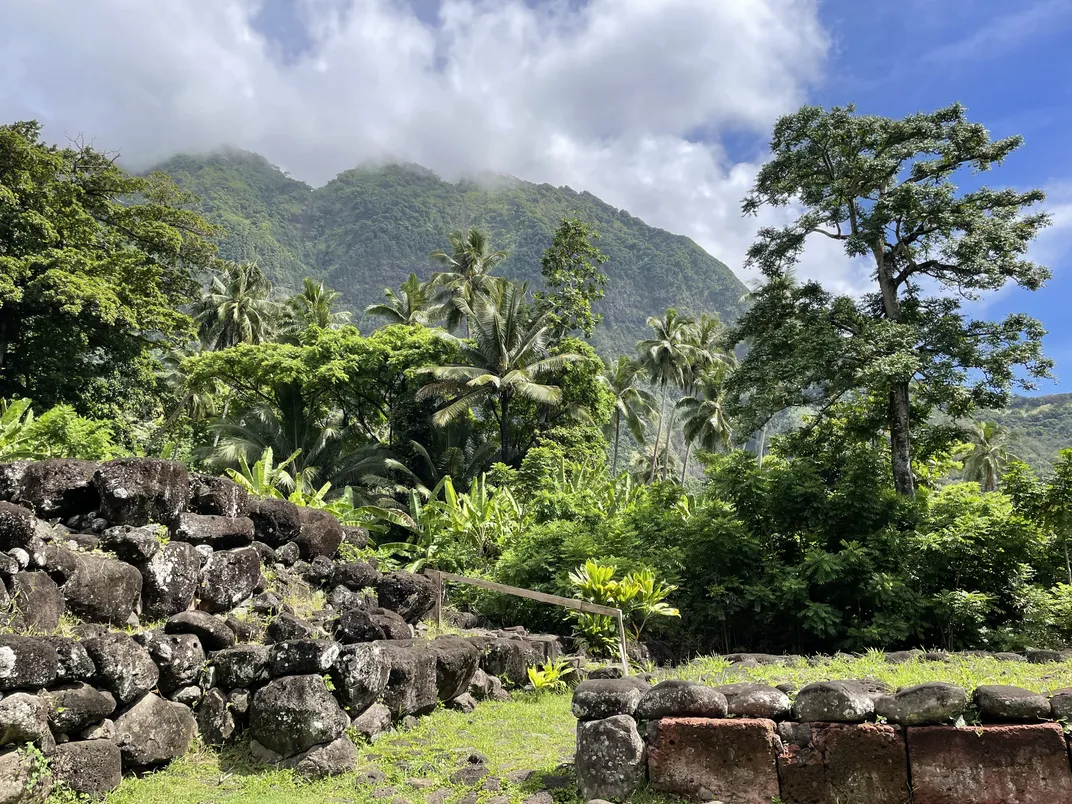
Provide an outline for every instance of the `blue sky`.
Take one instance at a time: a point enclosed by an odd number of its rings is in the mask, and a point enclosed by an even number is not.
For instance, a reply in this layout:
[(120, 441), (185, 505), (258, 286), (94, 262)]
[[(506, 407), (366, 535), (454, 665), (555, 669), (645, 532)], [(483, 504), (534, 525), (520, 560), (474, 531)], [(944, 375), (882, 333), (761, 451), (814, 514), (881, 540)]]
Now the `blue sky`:
[[(981, 316), (1026, 310), (1048, 325), (1047, 348), (1064, 383), (1044, 385), (1040, 392), (1072, 391), (1072, 326), (1062, 308), (1072, 289), (1072, 138), (1072, 71), (1063, 46), (1072, 31), (1071, 0), (185, 0), (173, 3), (130, 3), (123, 0), (37, 0), (5, 5), (0, 30), (0, 120), (38, 118), (55, 141), (78, 134), (120, 154), (130, 167), (144, 167), (173, 153), (230, 144), (260, 152), (297, 177), (318, 185), (345, 168), (370, 160), (414, 160), (450, 177), (487, 169), (590, 191), (655, 225), (688, 235), (738, 271), (758, 225), (783, 223), (789, 213), (766, 211), (758, 220), (741, 218), (739, 205), (761, 163), (773, 121), (804, 103), (855, 104), (864, 112), (896, 116), (960, 101), (997, 136), (1022, 133), (1027, 145), (987, 179), (993, 184), (1046, 188), (1056, 224), (1039, 240), (1032, 256), (1054, 268), (1054, 281), (1041, 292), (1004, 291), (974, 307)], [(799, 273), (843, 292), (860, 292), (869, 278), (828, 244), (820, 243), (805, 252)]]

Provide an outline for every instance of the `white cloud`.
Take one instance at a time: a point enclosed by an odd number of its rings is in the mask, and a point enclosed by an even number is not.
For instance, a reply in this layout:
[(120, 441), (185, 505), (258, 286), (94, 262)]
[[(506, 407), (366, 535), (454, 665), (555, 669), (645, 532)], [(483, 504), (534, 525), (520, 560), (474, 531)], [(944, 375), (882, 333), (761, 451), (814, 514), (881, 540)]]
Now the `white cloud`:
[[(395, 158), (418, 162), (449, 176), (476, 170), (494, 170), (592, 192), (657, 226), (689, 235), (737, 270), (758, 223), (740, 216), (739, 204), (759, 167), (756, 161), (732, 162), (719, 143), (720, 134), (744, 131), (765, 138), (775, 117), (798, 106), (821, 73), (827, 45), (814, 0), (590, 0), (586, 4), (555, 0), (536, 6), (517, 0), (443, 0), (437, 27), (421, 21), (402, 0), (354, 0), (344, 12), (338, 0), (301, 0), (314, 51), (284, 65), (249, 22), (260, 6), (255, 0), (189, 0), (175, 4), (131, 0), (39, 0), (5, 4), (0, 40), (0, 120), (40, 118), (52, 139), (82, 132), (102, 147), (120, 149), (131, 164), (141, 166), (180, 150), (200, 150), (226, 143), (258, 151), (302, 179), (318, 184), (363, 160)], [(806, 256), (801, 274), (821, 277), (849, 290), (857, 280), (841, 256), (820, 245)], [(695, 130), (712, 132), (705, 142), (691, 141)]]

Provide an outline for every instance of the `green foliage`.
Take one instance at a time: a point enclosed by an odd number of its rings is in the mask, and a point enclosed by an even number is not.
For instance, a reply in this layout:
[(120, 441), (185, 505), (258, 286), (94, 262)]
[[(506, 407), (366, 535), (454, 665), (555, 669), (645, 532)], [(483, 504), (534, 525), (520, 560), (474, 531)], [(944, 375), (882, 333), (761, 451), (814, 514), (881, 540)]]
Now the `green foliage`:
[(212, 263), (214, 249), (205, 239), (216, 232), (199, 216), (183, 207), (187, 200), (165, 176), (134, 177), (123, 172), (110, 156), (83, 144), (59, 149), (40, 141), (40, 126), (32, 121), (0, 126), (0, 397), (30, 397), (46, 408), (63, 403), (75, 405), (79, 413), (105, 419), (119, 418), (123, 410), (139, 413), (153, 406), (151, 349), (190, 333), (190, 320), (179, 308), (192, 297), (195, 286), (190, 273)]
[(712, 309), (731, 321), (743, 306), (739, 300), (746, 289), (729, 268), (688, 239), (657, 229), (587, 193), (495, 176), (480, 183), (465, 179), (453, 184), (414, 164), (350, 169), (316, 190), (289, 177), (258, 155), (235, 151), (220, 151), (204, 156), (178, 156), (158, 166), (182, 187), (202, 199), (198, 210), (229, 233), (220, 240), (222, 256), (239, 262), (256, 258), (275, 282), (294, 287), (307, 275), (324, 280), (341, 292), (348, 308), (357, 311), (377, 302), (384, 287), (398, 287), (410, 273), (429, 265), (429, 254), (443, 247), (444, 233), (475, 225), (509, 254), (495, 272), (537, 285), (541, 282), (541, 259), (563, 219), (578, 218), (601, 233), (600, 247), (608, 259), (602, 270), (614, 279), (605, 298), (596, 301), (592, 309), (605, 320), (592, 336), (602, 354), (630, 352), (651, 310), (674, 306), (696, 312)]
[(589, 339), (602, 316), (592, 314), (591, 304), (605, 295), (603, 288), (608, 278), (599, 268), (608, 259), (592, 242), (600, 234), (578, 217), (563, 220), (556, 232), (553, 240), (541, 259), (541, 272), (548, 291), (536, 294), (537, 301), (550, 307), (549, 321), (554, 335), (560, 337), (573, 331), (580, 331)]
[(0, 400), (0, 460), (60, 458), (64, 457), (88, 460), (106, 460), (125, 453), (114, 442), (110, 424), (80, 417), (70, 405), (58, 405), (35, 419), (30, 399)]
[(552, 661), (548, 661), (541, 665), (527, 668), (527, 674), (531, 685), (536, 693), (555, 692), (563, 692), (567, 687), (567, 678), (573, 674), (574, 670), (566, 659), (562, 658)]

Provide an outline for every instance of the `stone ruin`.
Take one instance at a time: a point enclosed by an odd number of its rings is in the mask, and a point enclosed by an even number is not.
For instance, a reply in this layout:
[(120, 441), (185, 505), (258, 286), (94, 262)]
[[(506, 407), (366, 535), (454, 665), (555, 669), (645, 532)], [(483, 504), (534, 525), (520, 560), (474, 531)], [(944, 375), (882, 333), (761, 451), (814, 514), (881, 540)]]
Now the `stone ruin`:
[[(275, 499), (254, 499), (229, 479), (190, 473), (181, 463), (132, 457), (101, 463), (65, 459), (0, 464), (0, 802), (42, 802), (56, 783), (83, 795), (99, 796), (117, 787), (124, 772), (158, 767), (185, 753), (198, 733), (207, 745), (221, 745), (248, 736), (255, 759), (315, 778), (350, 770), (356, 762), (355, 736), (371, 741), (397, 723), (432, 712), (440, 704), (469, 711), (481, 700), (508, 697), (506, 686), (525, 684), (528, 666), (559, 658), (561, 647), (556, 637), (528, 636), (522, 629), (420, 639), (421, 620), (434, 606), (435, 585), (427, 578), (404, 572), (381, 572), (373, 562), (336, 560), (341, 546), (367, 547), (367, 531), (342, 525), (326, 512)], [(290, 589), (322, 597), (324, 607), (305, 611), (277, 591)]]
[[(623, 800), (642, 787), (687, 800), (747, 804), (844, 804), (849, 801), (870, 804), (1054, 804), (1072, 801), (1072, 769), (1069, 744), (1061, 724), (1072, 721), (1072, 689), (1060, 690), (1049, 697), (1014, 686), (980, 685), (971, 695), (962, 687), (941, 681), (891, 691), (880, 682), (855, 680), (816, 682), (801, 689), (793, 702), (785, 690), (756, 683), (737, 683), (714, 687), (688, 681), (670, 680), (651, 686), (644, 678), (600, 678), (584, 681), (573, 691), (573, 714), (578, 718), (576, 768), (581, 795), (592, 800)], [(980, 720), (980, 725), (967, 725), (965, 718)]]

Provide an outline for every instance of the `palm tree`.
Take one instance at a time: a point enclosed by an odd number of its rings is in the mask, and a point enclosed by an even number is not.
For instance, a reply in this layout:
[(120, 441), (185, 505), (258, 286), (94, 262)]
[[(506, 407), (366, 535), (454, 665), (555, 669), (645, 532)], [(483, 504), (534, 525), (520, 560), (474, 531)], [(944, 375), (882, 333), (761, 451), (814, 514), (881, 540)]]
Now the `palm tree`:
[(198, 326), (199, 336), (204, 349), (218, 350), (241, 344), (256, 344), (270, 341), (275, 333), (281, 306), (271, 298), (272, 286), (254, 261), (245, 263), (223, 262), (213, 275), (209, 287), (198, 301), (193, 304), (192, 314)]
[(637, 381), (643, 377), (644, 370), (636, 360), (626, 356), (620, 356), (615, 362), (606, 367), (599, 380), (611, 391), (615, 399), (613, 426), (613, 448), (612, 473), (617, 474), (621, 425), (624, 418), (628, 430), (638, 442), (642, 442), (647, 422), (655, 412), (655, 397), (647, 390), (636, 385)]
[(386, 318), (392, 324), (428, 325), (442, 315), (442, 306), (433, 305), (434, 283), (421, 281), (414, 272), (401, 285), (398, 293), (389, 288), (384, 290), (385, 301), (370, 305), (365, 310), (366, 314)]
[[(693, 343), (694, 320), (689, 316), (680, 314), (675, 308), (668, 308), (662, 317), (648, 317), (647, 324), (654, 332), (653, 337), (638, 343), (639, 360), (653, 382), (659, 385), (661, 392), (658, 428), (652, 457), (650, 482), (654, 482), (656, 470), (659, 463), (659, 455), (669, 384), (680, 388), (684, 385), (689, 367), (695, 356), (695, 347)], [(669, 428), (667, 428), (667, 451), (669, 448)]]
[(460, 354), (459, 363), (422, 369), (434, 379), (417, 393), (417, 399), (438, 398), (446, 401), (432, 419), (437, 426), (444, 426), (463, 417), (478, 405), (489, 402), (500, 431), (500, 460), (507, 463), (510, 458), (510, 405), (515, 397), (550, 407), (560, 404), (563, 390), (556, 385), (542, 382), (549, 374), (582, 357), (575, 354), (550, 354), (548, 347), (550, 335), (549, 311), (534, 312), (526, 299), (527, 286), (499, 279), (489, 285), (487, 296), (473, 308), (463, 299), (458, 299), (458, 308), (471, 324), (471, 342), (441, 331), (441, 336), (453, 344)]
[(492, 251), (489, 235), (472, 226), (466, 231), (454, 231), (449, 234), (450, 252), (438, 251), (431, 254), (431, 259), (445, 269), (434, 274), (433, 280), (440, 288), (438, 300), (443, 304), (447, 327), (454, 330), (466, 317), (466, 334), (470, 336), (470, 326), (463, 307), (473, 310), (477, 305), (477, 296), (487, 292), (494, 282), (491, 272), (507, 257), (506, 251)]
[(351, 313), (347, 311), (339, 311), (335, 309), (341, 294), (306, 276), (303, 281), (303, 287), (301, 291), (288, 299), (286, 303), (287, 327), (293, 334), (313, 326), (323, 329), (335, 329), (350, 322)]
[(724, 365), (706, 371), (696, 380), (693, 394), (682, 398), (675, 407), (684, 414), (683, 433), (686, 444), (681, 476), (683, 484), (686, 476), (690, 447), (695, 442), (700, 448), (712, 452), (718, 450), (728, 451), (731, 443), (732, 430), (724, 411), (724, 385), (728, 367)]
[(958, 456), (964, 458), (964, 478), (979, 482), (984, 492), (997, 491), (999, 478), (1006, 463), (1012, 456), (1005, 447), (1008, 440), (1008, 433), (995, 422), (977, 422), (972, 437), (970, 446)]

